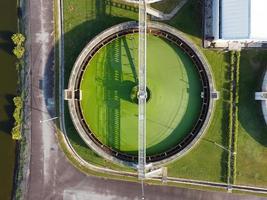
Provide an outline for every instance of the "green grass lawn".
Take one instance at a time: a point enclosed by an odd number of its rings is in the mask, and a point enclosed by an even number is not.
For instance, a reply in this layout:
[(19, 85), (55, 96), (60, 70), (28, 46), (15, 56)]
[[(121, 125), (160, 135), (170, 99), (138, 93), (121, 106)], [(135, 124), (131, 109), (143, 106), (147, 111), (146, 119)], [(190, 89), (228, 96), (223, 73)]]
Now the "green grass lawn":
[(180, 0), (165, 0), (151, 4), (152, 7), (165, 13), (169, 13), (182, 1)]
[[(206, 57), (209, 62), (214, 77), (216, 88), (220, 93), (220, 98), (217, 102), (213, 117), (209, 128), (204, 136), (196, 147), (186, 155), (168, 166), (168, 174), (171, 176), (213, 181), (219, 181), (226, 182), (227, 171), (227, 151), (213, 144), (215, 142), (226, 147), (228, 146), (228, 139), (229, 77), (229, 54), (217, 51), (203, 50), (201, 47), (201, 10), (199, 1), (195, 0), (190, 0), (174, 18), (167, 23), (182, 31), (195, 42)], [(241, 53), (240, 95), (239, 116), (239, 129), (237, 159), (237, 183), (249, 185), (267, 185), (266, 155), (267, 132), (261, 111), (260, 103), (254, 100), (254, 92), (260, 90), (261, 82), (261, 77), (266, 67), (266, 53), (260, 53), (255, 50)], [(117, 4), (113, 5), (103, 0), (64, 0), (65, 6), (64, 7), (65, 15), (65, 42), (66, 70), (65, 79), (67, 84), (69, 75), (76, 58), (86, 44), (95, 36), (102, 31), (111, 26), (125, 21), (137, 19), (137, 13), (136, 9), (130, 7), (122, 8)], [(75, 130), (69, 118), (68, 119), (68, 134), (72, 143), (79, 154), (87, 160), (96, 162), (101, 165), (106, 162), (90, 150), (82, 141)]]
[(249, 50), (251, 51), (242, 51), (241, 56), (241, 62), (240, 69), (241, 67), (240, 80), (240, 89), (239, 93), (240, 97), (239, 112), (239, 133), (238, 138), (237, 161), (237, 184), (245, 184), (263, 186), (267, 186), (267, 168), (266, 170), (267, 162), (267, 129), (262, 112), (260, 101), (255, 101), (255, 91), (261, 91), (261, 87), (267, 64), (267, 52), (265, 51)]
[[(131, 34), (115, 40), (100, 50), (92, 59), (85, 70), (81, 84), (81, 88), (83, 96), (81, 103), (82, 111), (86, 121), (91, 129), (102, 143), (122, 152), (129, 153), (137, 155), (138, 147), (138, 104), (131, 100), (131, 91), (138, 83), (138, 34)], [(147, 83), (151, 96), (147, 104), (147, 154), (150, 155), (161, 153), (168, 150), (178, 144), (193, 128), (198, 118), (201, 108), (201, 82), (196, 68), (190, 58), (181, 50), (176, 46), (167, 41), (152, 35), (148, 35), (147, 74)]]

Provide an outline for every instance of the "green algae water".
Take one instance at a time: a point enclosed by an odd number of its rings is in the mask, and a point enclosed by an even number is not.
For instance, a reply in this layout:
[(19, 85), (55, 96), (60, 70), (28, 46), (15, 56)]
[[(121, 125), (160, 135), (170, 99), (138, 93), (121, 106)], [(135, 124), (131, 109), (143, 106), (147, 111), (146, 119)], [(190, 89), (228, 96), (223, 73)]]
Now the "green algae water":
[(13, 47), (10, 38), (13, 33), (17, 32), (17, 0), (2, 0), (0, 3), (0, 199), (2, 200), (11, 199), (12, 186), (13, 182), (13, 175), (15, 159), (15, 143), (11, 137), (11, 130), (14, 122), (12, 116), (14, 108), (13, 103), (13, 98), (16, 94), (17, 84), (17, 73), (15, 67), (16, 58), (12, 54), (12, 49)]
[[(137, 67), (138, 55), (138, 34), (129, 34), (113, 41), (98, 51), (98, 52), (89, 63), (82, 78), (81, 87), (82, 95), (81, 106), (84, 117), (88, 125), (98, 139), (104, 144), (121, 152), (137, 155), (138, 145), (138, 104), (132, 100), (131, 95), (132, 90), (138, 83), (138, 71)], [(150, 95), (147, 105), (147, 133), (146, 138), (147, 154), (150, 155), (158, 154), (168, 150), (173, 147), (182, 140), (189, 134), (198, 118), (201, 108), (201, 82), (196, 68), (190, 58), (180, 49), (166, 40), (149, 34), (148, 38), (147, 61), (147, 85)]]

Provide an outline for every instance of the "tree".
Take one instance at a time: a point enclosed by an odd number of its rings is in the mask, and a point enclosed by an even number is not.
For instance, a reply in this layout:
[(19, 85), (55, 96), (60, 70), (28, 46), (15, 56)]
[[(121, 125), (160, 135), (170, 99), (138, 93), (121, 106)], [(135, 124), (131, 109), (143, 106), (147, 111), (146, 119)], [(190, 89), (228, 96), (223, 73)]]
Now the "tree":
[(21, 108), (22, 108), (22, 98), (19, 96), (16, 97), (15, 98), (14, 96), (13, 101), (16, 107)]
[(11, 38), (14, 44), (18, 46), (22, 46), (25, 41), (25, 38), (23, 34), (19, 33), (14, 33), (16, 34), (13, 34)]
[(22, 46), (16, 46), (13, 50), (14, 55), (19, 59), (22, 58), (25, 52), (25, 48)]
[(19, 96), (13, 98), (13, 101), (15, 105), (15, 109), (13, 114), (14, 120), (15, 118), (14, 127), (12, 128), (11, 135), (12, 133), (12, 138), (15, 140), (20, 140), (22, 136), (21, 135), (22, 118), (21, 114), (22, 108), (22, 98)]
[(15, 140), (20, 140), (22, 137), (20, 129), (21, 128), (20, 125), (18, 125), (12, 128), (12, 139)]

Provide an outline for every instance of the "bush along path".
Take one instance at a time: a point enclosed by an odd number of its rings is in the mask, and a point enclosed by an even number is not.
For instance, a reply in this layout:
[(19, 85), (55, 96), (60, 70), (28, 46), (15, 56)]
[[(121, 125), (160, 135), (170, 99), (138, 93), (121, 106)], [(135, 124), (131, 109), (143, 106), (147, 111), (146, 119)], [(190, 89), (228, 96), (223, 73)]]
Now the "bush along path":
[(14, 46), (13, 53), (16, 57), (18, 60), (16, 64), (16, 69), (18, 74), (18, 78), (17, 89), (18, 96), (14, 97), (13, 100), (15, 106), (15, 110), (14, 111), (13, 116), (15, 120), (14, 125), (11, 132), (12, 138), (12, 139), (17, 140), (21, 140), (22, 136), (21, 135), (22, 123), (23, 99), (23, 94), (21, 82), (21, 71), (24, 66), (23, 56), (24, 56), (25, 51), (24, 44), (25, 40), (26, 40), (24, 35), (20, 33), (14, 33), (11, 38), (13, 42)]
[[(17, 87), (17, 96), (13, 98), (14, 106), (15, 104), (15, 109), (13, 115), (14, 119), (15, 119), (13, 127), (11, 133), (13, 140), (16, 140), (16, 162), (14, 171), (13, 182), (12, 199), (17, 199), (15, 200), (23, 199), (23, 190), (25, 190), (25, 176), (27, 176), (28, 172), (27, 162), (29, 158), (28, 154), (26, 154), (27, 148), (26, 150), (26, 145), (28, 145), (26, 141), (26, 137), (28, 138), (31, 136), (25, 134), (25, 127), (27, 123), (25, 117), (25, 109), (27, 89), (26, 90), (25, 80), (27, 73), (25, 73), (27, 69), (24, 61), (25, 59), (25, 46), (26, 39), (23, 33), (16, 33), (12, 35), (11, 39), (13, 42), (14, 47), (12, 52), (16, 56), (17, 60), (16, 65), (15, 63), (18, 78)], [(23, 29), (22, 26), (18, 25), (18, 29), (21, 31)], [(20, 17), (19, 24), (22, 23)], [(22, 2), (18, 1), (18, 5)]]
[(230, 54), (230, 95), (229, 126), (229, 141), (228, 168), (228, 178), (227, 182), (228, 184), (228, 188), (231, 192), (232, 186), (234, 183), (235, 185), (236, 175), (236, 157), (237, 147), (238, 125), (238, 108), (239, 98), (238, 94), (239, 88), (239, 82), (240, 60), (240, 51), (234, 52), (233, 50)]

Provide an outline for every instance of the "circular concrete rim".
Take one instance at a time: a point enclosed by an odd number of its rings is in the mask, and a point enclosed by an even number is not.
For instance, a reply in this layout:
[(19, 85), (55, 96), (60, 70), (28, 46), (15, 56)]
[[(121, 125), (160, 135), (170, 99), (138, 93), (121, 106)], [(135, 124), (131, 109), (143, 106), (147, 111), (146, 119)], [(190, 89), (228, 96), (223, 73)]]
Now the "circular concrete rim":
[[(160, 23), (156, 22), (149, 22), (148, 25), (149, 28), (155, 29), (166, 32), (173, 35), (178, 38), (192, 50), (196, 54), (202, 65), (205, 70), (205, 74), (208, 80), (209, 92), (208, 96), (209, 100), (208, 110), (206, 114), (205, 120), (197, 134), (189, 144), (178, 152), (162, 160), (157, 161), (153, 162), (153, 166), (158, 167), (162, 166), (170, 162), (175, 160), (184, 155), (191, 150), (194, 145), (198, 142), (201, 137), (205, 132), (206, 128), (209, 126), (214, 106), (214, 101), (212, 97), (211, 93), (215, 91), (213, 84), (213, 80), (209, 65), (202, 53), (198, 49), (193, 42), (190, 41), (183, 33), (172, 27), (165, 24)], [(98, 35), (93, 39), (87, 45), (83, 50), (77, 59), (72, 70), (69, 81), (68, 90), (75, 91), (75, 84), (78, 78), (78, 75), (83, 63), (87, 61), (89, 52), (91, 52), (97, 44), (98, 44), (109, 36), (113, 35), (121, 31), (129, 29), (138, 29), (138, 23), (133, 21), (116, 25), (106, 30)], [(76, 106), (77, 102), (74, 98), (70, 100), (69, 99), (68, 103), (70, 114), (75, 127), (77, 131), (85, 143), (98, 154), (102, 157), (115, 163), (132, 167), (136, 168), (137, 166), (135, 162), (126, 161), (118, 158), (110, 154), (103, 150), (104, 145), (100, 146), (93, 141), (89, 136), (94, 133), (87, 133), (84, 128), (77, 113)]]
[[(267, 124), (267, 101), (265, 100), (264, 99), (261, 103), (263, 116), (266, 124)], [(267, 72), (266, 70), (264, 77), (262, 85), (262, 92), (267, 92)]]

